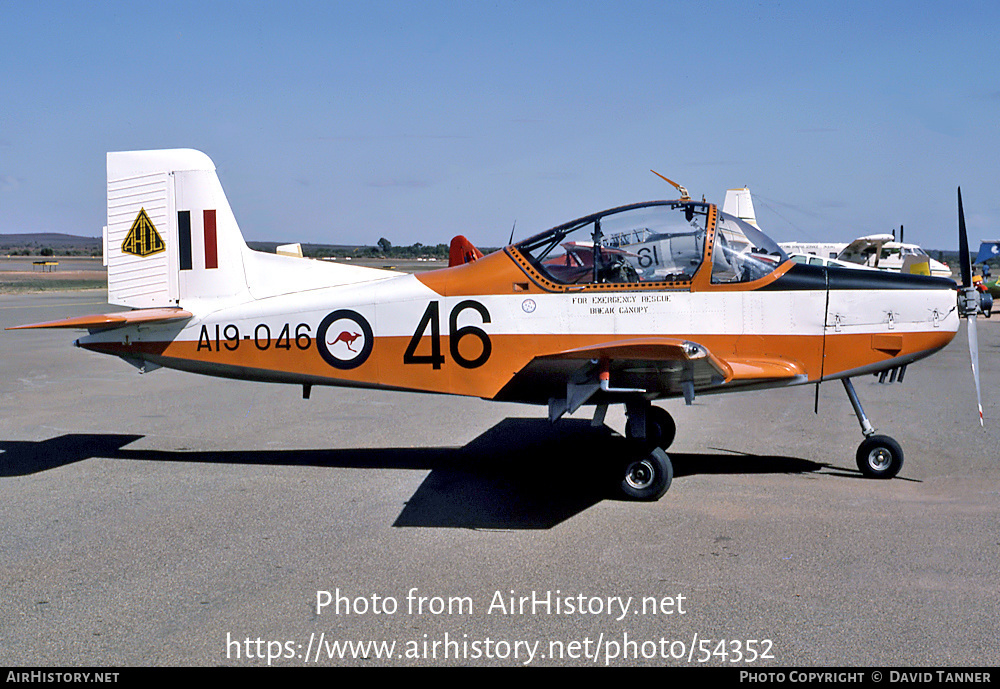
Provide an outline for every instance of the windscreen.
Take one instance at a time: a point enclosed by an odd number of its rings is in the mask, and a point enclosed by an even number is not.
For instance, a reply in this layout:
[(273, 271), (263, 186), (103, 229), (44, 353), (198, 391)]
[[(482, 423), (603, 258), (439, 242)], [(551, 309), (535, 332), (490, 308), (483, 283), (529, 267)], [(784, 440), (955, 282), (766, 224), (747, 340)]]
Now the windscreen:
[(762, 278), (774, 271), (788, 257), (778, 245), (757, 228), (729, 214), (720, 212), (712, 255), (712, 283), (748, 282)]

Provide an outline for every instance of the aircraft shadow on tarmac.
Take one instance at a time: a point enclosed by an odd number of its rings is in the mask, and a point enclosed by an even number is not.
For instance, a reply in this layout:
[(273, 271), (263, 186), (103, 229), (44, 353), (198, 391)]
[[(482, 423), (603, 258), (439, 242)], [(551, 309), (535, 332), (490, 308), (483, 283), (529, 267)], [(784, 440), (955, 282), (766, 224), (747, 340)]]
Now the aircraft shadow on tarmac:
[[(427, 477), (407, 502), (393, 525), (399, 527), (442, 527), (496, 529), (543, 529), (552, 527), (603, 500), (617, 498), (612, 488), (619, 464), (634, 450), (632, 443), (604, 426), (593, 428), (588, 421), (570, 419), (551, 424), (545, 419), (507, 418), (462, 447), (223, 451), (124, 449), (144, 436), (119, 434), (68, 434), (41, 441), (0, 441), (0, 478), (29, 475), (92, 458), (147, 461), (347, 468), (429, 470)], [(800, 474), (820, 471), (831, 466), (793, 457), (725, 453), (715, 454), (671, 454), (675, 479), (696, 474)]]

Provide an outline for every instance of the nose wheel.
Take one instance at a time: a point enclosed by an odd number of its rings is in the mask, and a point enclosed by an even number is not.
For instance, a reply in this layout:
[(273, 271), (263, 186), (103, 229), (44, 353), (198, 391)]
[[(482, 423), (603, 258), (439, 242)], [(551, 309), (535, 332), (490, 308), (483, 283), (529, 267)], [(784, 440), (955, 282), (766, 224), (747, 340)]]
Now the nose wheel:
[(890, 437), (879, 435), (872, 435), (864, 440), (858, 448), (856, 457), (858, 467), (865, 476), (872, 478), (888, 479), (897, 475), (903, 464), (903, 453), (900, 444)]
[(856, 455), (857, 465), (862, 474), (869, 478), (890, 479), (897, 475), (903, 466), (903, 453), (899, 443), (890, 437), (876, 434), (865, 413), (849, 378), (844, 378), (842, 382), (861, 426), (865, 439), (858, 448)]

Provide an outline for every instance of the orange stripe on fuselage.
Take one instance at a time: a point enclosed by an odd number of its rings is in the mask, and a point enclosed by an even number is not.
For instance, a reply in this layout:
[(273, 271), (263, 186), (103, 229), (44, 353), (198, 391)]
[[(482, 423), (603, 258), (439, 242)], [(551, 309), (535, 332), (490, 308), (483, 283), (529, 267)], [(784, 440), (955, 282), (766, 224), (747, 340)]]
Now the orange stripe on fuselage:
[[(376, 337), (369, 360), (352, 370), (335, 369), (322, 359), (313, 340), (305, 350), (293, 346), (289, 349), (269, 348), (261, 351), (252, 342), (241, 342), (235, 351), (200, 347), (198, 341), (177, 341), (166, 343), (96, 343), (84, 345), (89, 349), (134, 358), (147, 358), (154, 362), (198, 372), (218, 374), (217, 365), (254, 372), (253, 378), (335, 385), (368, 385), (410, 390), (492, 398), (534, 358), (555, 356), (568, 350), (599, 346), (609, 341), (633, 338), (656, 339), (648, 335), (491, 335), (492, 354), (486, 362), (477, 368), (462, 368), (451, 356), (449, 335), (441, 336), (441, 353), (444, 358), (438, 369), (429, 363), (403, 364), (410, 337)], [(905, 357), (915, 357), (935, 351), (950, 342), (953, 332), (934, 332), (899, 333), (899, 351), (875, 348), (883, 344), (870, 334), (828, 334), (823, 362), (823, 335), (784, 335), (752, 336), (720, 335), (671, 335), (669, 340), (686, 339), (702, 344), (719, 359), (756, 357), (786, 360), (800, 366), (810, 381)], [(459, 343), (459, 354), (468, 361), (478, 358), (483, 346), (476, 338), (468, 337)], [(424, 338), (414, 353), (419, 357), (430, 353), (430, 338)]]
[(827, 333), (824, 372), (824, 379), (871, 365), (909, 357), (921, 358), (939, 350), (948, 344), (954, 337), (955, 331), (943, 329), (936, 329), (931, 331), (900, 333), (891, 336), (899, 339), (899, 350), (895, 350), (895, 344), (890, 348), (886, 349), (880, 339), (884, 335), (868, 333)]

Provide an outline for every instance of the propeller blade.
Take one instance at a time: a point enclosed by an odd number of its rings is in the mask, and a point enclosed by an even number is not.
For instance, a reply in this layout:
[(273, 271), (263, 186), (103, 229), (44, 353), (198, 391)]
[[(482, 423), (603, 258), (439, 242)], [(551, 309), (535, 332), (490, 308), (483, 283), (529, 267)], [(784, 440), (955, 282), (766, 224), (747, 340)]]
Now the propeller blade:
[(980, 424), (984, 427), (983, 412), (980, 388), (978, 340), (977, 331), (977, 317), (974, 315), (967, 318), (970, 356), (972, 370), (975, 383)]
[(961, 265), (961, 272), (962, 284), (958, 292), (959, 315), (967, 319), (970, 357), (971, 366), (975, 384), (980, 425), (984, 426), (979, 370), (979, 360), (977, 322), (978, 314), (980, 310), (980, 297), (972, 282), (972, 267), (963, 208), (961, 190), (959, 186), (958, 191), (959, 232), (959, 258)]
[(959, 259), (961, 267), (962, 288), (972, 287), (971, 260), (968, 243), (962, 200), (961, 190), (959, 186), (958, 192), (959, 228)]

